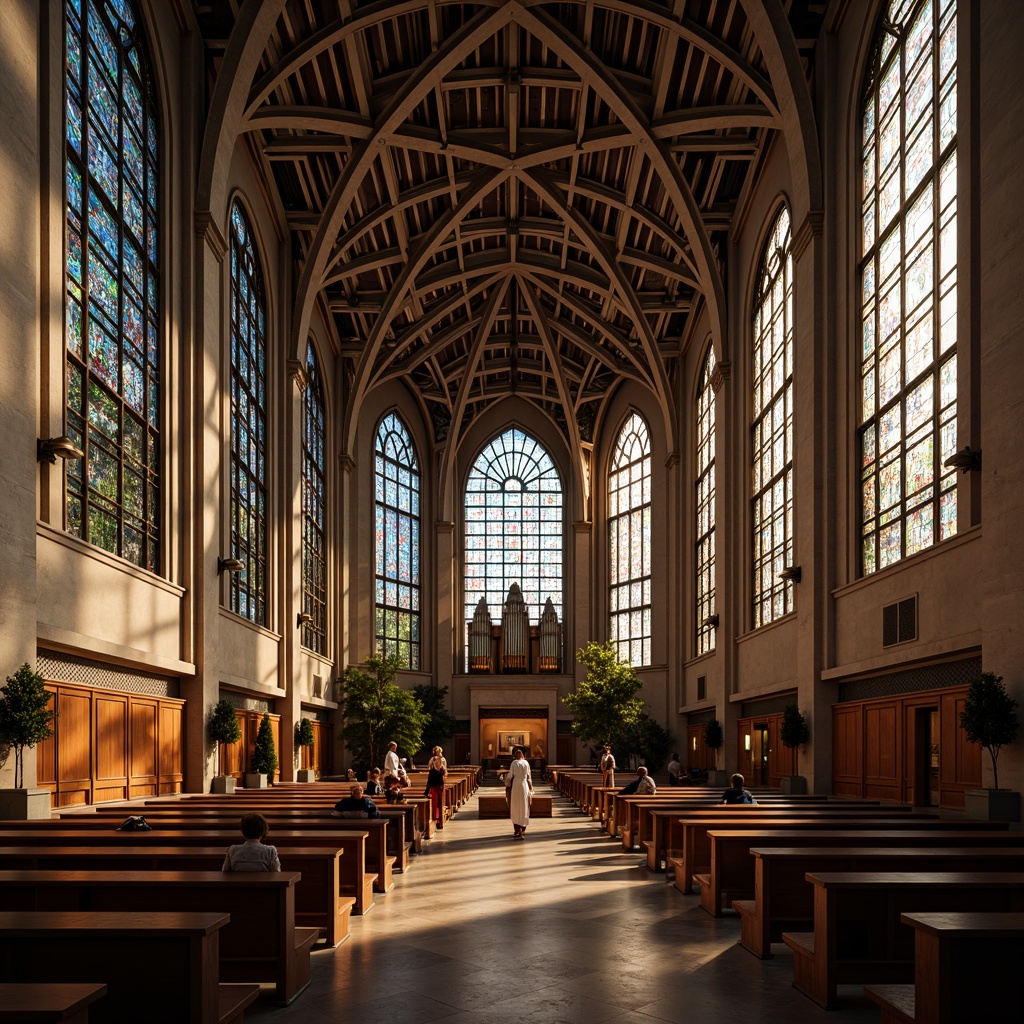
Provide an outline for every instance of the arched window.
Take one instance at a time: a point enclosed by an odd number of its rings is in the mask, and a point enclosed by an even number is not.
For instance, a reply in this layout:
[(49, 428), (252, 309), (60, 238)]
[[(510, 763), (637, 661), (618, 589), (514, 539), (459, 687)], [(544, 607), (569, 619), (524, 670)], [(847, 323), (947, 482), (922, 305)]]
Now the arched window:
[(231, 492), (231, 556), (240, 559), (246, 567), (242, 572), (230, 574), (230, 610), (260, 625), (266, 625), (267, 513), (266, 336), (266, 305), (262, 273), (250, 225), (240, 204), (236, 201), (232, 206), (230, 250), (231, 270), (230, 321), (231, 433), (230, 486)]
[(753, 525), (753, 624), (755, 628), (780, 618), (793, 609), (793, 582), (778, 579), (782, 570), (793, 563), (793, 318), (791, 224), (789, 210), (783, 207), (774, 222), (761, 261), (756, 292), (753, 331), (752, 517)]
[(610, 462), (608, 488), (609, 514), (609, 586), (610, 638), (616, 647), (619, 660), (638, 666), (649, 665), (651, 661), (651, 449), (647, 424), (639, 414), (633, 412), (625, 422), (617, 437)]
[(715, 491), (716, 485), (715, 406), (713, 381), (716, 365), (713, 348), (709, 346), (699, 380), (698, 387), (695, 431), (696, 435), (696, 545), (695, 556), (696, 578), (696, 654), (701, 655), (715, 649), (716, 633), (711, 616), (716, 615), (715, 568)]
[(375, 449), (375, 523), (376, 527), (375, 612), (376, 653), (383, 656), (397, 655), (403, 668), (419, 669), (421, 664), (420, 541), (420, 474), (414, 446), (406, 426), (394, 412), (384, 417), (377, 430)]
[(500, 621), (503, 605), (511, 583), (519, 583), (531, 623), (538, 621), (549, 596), (560, 621), (562, 617), (563, 533), (562, 484), (555, 466), (542, 444), (519, 429), (511, 428), (489, 442), (479, 455), (469, 475), (465, 495), (465, 622), (471, 622), (476, 605), (483, 596), (494, 621)]
[(325, 490), (325, 409), (322, 379), (314, 346), (310, 342), (307, 347), (306, 384), (304, 395), (302, 446), (302, 557), (303, 613), (310, 617), (303, 622), (301, 642), (303, 646), (319, 654), (326, 654), (326, 608), (327, 596), (325, 522), (326, 495)]
[(160, 308), (158, 186), (158, 128), (141, 22), (132, 0), (79, 0), (66, 3), (65, 150), (65, 301), (67, 434), (85, 453), (84, 459), (67, 461), (67, 531), (155, 573), (160, 570)]
[(942, 466), (957, 447), (957, 52), (955, 0), (897, 0), (890, 2), (881, 23), (862, 111), (861, 301), (860, 392), (861, 560), (866, 575), (955, 535), (957, 528), (956, 470)]

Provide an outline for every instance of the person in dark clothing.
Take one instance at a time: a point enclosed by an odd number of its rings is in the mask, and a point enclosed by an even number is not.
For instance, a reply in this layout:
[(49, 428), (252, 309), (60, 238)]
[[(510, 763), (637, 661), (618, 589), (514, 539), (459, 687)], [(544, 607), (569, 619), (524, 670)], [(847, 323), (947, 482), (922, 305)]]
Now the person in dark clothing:
[(433, 746), (432, 756), (428, 764), (428, 775), (424, 794), (431, 798), (431, 814), (436, 824), (437, 829), (444, 830), (444, 793), (447, 770), (446, 760), (443, 755), (443, 749), (439, 746)]
[(727, 804), (755, 804), (757, 802), (749, 791), (744, 788), (744, 778), (742, 774), (736, 773), (731, 776), (731, 787), (723, 792), (722, 798), (721, 802)]
[(381, 782), (381, 772), (379, 768), (374, 768), (371, 773), (371, 777), (367, 784), (365, 792), (367, 796), (371, 797), (384, 795), (384, 788)]
[(374, 800), (364, 796), (362, 787), (357, 784), (351, 787), (349, 796), (339, 800), (331, 812), (332, 816), (347, 818), (379, 818), (379, 812)]

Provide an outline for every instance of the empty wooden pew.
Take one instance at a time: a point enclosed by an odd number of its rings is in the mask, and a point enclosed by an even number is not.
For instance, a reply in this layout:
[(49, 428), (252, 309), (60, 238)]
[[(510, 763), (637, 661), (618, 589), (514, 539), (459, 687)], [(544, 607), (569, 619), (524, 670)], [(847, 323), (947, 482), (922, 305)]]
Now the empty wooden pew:
[(65, 1024), (88, 1024), (90, 1005), (106, 994), (107, 988), (106, 984), (78, 983), (0, 983), (0, 1022), (41, 1022), (61, 1022)]
[(138, 1020), (160, 1024), (235, 1024), (244, 1020), (244, 1009), (258, 997), (259, 985), (227, 985), (219, 982), (218, 935), (229, 915), (218, 913), (186, 913), (38, 912), (0, 911), (0, 970), (5, 978), (16, 977), (23, 982), (101, 982), (107, 985), (107, 994), (94, 1004), (90, 1018), (96, 1022)]
[(805, 876), (813, 889), (813, 932), (783, 932), (782, 939), (794, 952), (794, 987), (829, 1010), (838, 1006), (837, 986), (841, 984), (912, 982), (914, 975), (914, 933), (899, 922), (902, 912), (1024, 912), (1024, 873), (973, 872), (819, 872)]

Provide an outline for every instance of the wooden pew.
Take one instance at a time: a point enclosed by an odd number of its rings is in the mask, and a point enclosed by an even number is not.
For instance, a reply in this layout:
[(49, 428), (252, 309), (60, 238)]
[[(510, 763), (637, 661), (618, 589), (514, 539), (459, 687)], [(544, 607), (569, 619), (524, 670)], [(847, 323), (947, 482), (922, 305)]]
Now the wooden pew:
[[(507, 819), (510, 815), (510, 808), (505, 795), (482, 795), (478, 796), (478, 814), (481, 819)], [(552, 796), (545, 794), (534, 793), (530, 803), (530, 818), (552, 817)]]
[[(78, 870), (114, 872), (167, 870), (198, 871), (219, 871), (224, 857), (223, 847), (163, 847), (145, 844), (108, 848), (91, 846), (0, 846), (0, 870)], [(345, 862), (341, 850), (296, 848), (289, 851), (289, 867), (297, 869), (302, 876), (296, 887), (296, 925), (303, 927), (316, 927), (329, 946), (335, 946), (349, 935), (349, 916), (356, 902), (353, 897), (340, 891), (339, 864)], [(363, 891), (362, 896), (370, 901), (363, 909), (364, 914), (372, 905), (372, 891)], [(126, 837), (142, 834), (129, 832)]]
[(1024, 912), (1024, 873), (986, 872), (842, 872), (809, 873), (805, 878), (813, 887), (813, 932), (783, 932), (782, 939), (794, 952), (794, 986), (826, 1009), (837, 1008), (837, 985), (914, 981), (914, 933), (899, 923), (903, 912)]
[(221, 985), (218, 975), (218, 938), (229, 916), (221, 913), (194, 913), (28, 912), (0, 911), (0, 962), (4, 976), (39, 983), (55, 981), (80, 982), (103, 980), (109, 990), (90, 1015), (95, 1022), (137, 1020), (162, 1024), (235, 1024), (244, 1020), (244, 1010), (259, 996), (259, 985)]
[(66, 1024), (89, 1024), (89, 1005), (106, 994), (107, 988), (106, 984), (74, 983), (0, 983), (0, 1022), (62, 1022)]
[(1008, 846), (990, 847), (963, 846), (929, 847), (915, 846), (751, 848), (755, 863), (756, 888), (755, 899), (735, 901), (734, 906), (741, 918), (740, 944), (760, 958), (771, 958), (771, 943), (781, 941), (785, 931), (803, 931), (813, 926), (813, 890), (805, 875), (825, 871), (899, 871), (903, 872), (972, 871), (1018, 872), (1024, 870), (1024, 848)]
[(6, 909), (25, 911), (217, 911), (231, 916), (219, 936), (220, 978), (226, 982), (274, 982), (279, 1003), (291, 1003), (310, 983), (310, 951), (319, 934), (318, 928), (295, 928), (295, 889), (300, 876), (297, 872), (268, 872), (104, 871), (21, 871), (0, 871), (0, 900)]
[(865, 987), (865, 993), (882, 1007), (882, 1024), (953, 1024), (960, 1021), (1009, 1021), (1020, 1018), (1024, 997), (1024, 913), (906, 913), (901, 916), (902, 923), (913, 928), (915, 935), (914, 986), (885, 985)]
[[(669, 864), (676, 869), (674, 879), (677, 888), (686, 893), (691, 892), (694, 877), (704, 874), (711, 876), (714, 871), (713, 867), (711, 831), (723, 832), (732, 831), (755, 837), (763, 831), (779, 832), (804, 832), (810, 830), (876, 831), (941, 832), (969, 833), (980, 832), (991, 833), (1008, 831), (1007, 823), (968, 820), (956, 822), (929, 816), (904, 815), (897, 818), (858, 813), (840, 818), (795, 816), (789, 818), (772, 816), (758, 819), (759, 828), (746, 818), (726, 815), (719, 819), (698, 815), (679, 819), (671, 826), (674, 835), (679, 836), (681, 848), (676, 854), (669, 854)], [(728, 866), (731, 871), (748, 870), (748, 890), (753, 891), (753, 866), (742, 850), (736, 854), (737, 864)], [(716, 899), (704, 905), (715, 916), (719, 915), (721, 907)], [(712, 889), (721, 888), (721, 883), (717, 879), (709, 882)], [(782, 845), (793, 845), (797, 840), (793, 839)], [(720, 873), (726, 865), (719, 865)]]

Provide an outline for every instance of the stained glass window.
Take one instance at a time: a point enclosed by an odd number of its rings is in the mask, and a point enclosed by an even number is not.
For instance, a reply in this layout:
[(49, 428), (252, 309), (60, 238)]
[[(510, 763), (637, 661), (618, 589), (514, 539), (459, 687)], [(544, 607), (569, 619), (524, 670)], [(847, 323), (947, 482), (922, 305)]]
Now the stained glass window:
[(65, 462), (67, 531), (155, 573), (160, 570), (160, 283), (158, 261), (158, 128), (141, 23), (133, 1), (69, 0), (65, 7), (65, 249), (66, 431), (86, 457)]
[(541, 443), (517, 428), (511, 428), (489, 442), (479, 455), (469, 475), (465, 495), (465, 566), (464, 619), (469, 624), (481, 596), (485, 599), (493, 622), (500, 622), (503, 605), (512, 582), (520, 585), (531, 624), (538, 622), (549, 596), (560, 621), (563, 617), (563, 512), (562, 483), (555, 465)]
[(781, 572), (793, 559), (793, 319), (791, 224), (789, 211), (783, 207), (774, 222), (759, 268), (753, 327), (752, 521), (753, 525), (753, 626), (757, 628), (775, 620), (793, 610), (793, 582), (778, 579)]
[(957, 533), (957, 472), (942, 465), (957, 448), (957, 120), (956, 0), (893, 0), (884, 15), (861, 114), (862, 179), (860, 293), (861, 346), (858, 358), (860, 389), (861, 562), (864, 575), (870, 574)]
[(326, 654), (326, 598), (327, 590), (325, 534), (325, 410), (322, 378), (314, 346), (309, 342), (307, 354), (302, 443), (302, 559), (303, 611), (309, 618), (302, 626), (301, 642), (303, 646), (319, 654)]
[(715, 649), (716, 631), (709, 618), (716, 613), (715, 568), (715, 488), (716, 484), (715, 395), (712, 383), (717, 368), (713, 348), (709, 346), (701, 372), (698, 388), (696, 418), (696, 543), (695, 559), (696, 573), (696, 652), (699, 656)]
[(240, 204), (236, 202), (232, 207), (230, 252), (231, 284), (230, 307), (231, 415), (231, 513), (231, 555), (244, 563), (245, 570), (230, 575), (230, 610), (260, 625), (266, 625), (267, 513), (266, 339), (266, 307), (263, 277), (250, 225)]
[(396, 413), (384, 417), (377, 430), (375, 449), (375, 629), (377, 653), (382, 656), (396, 655), (404, 668), (419, 669), (421, 664), (420, 543), (420, 477), (417, 457), (409, 431)]
[(610, 462), (608, 490), (610, 640), (615, 644), (619, 659), (635, 666), (649, 665), (651, 661), (652, 610), (651, 575), (651, 449), (647, 424), (639, 414), (633, 412), (624, 424), (617, 437)]

